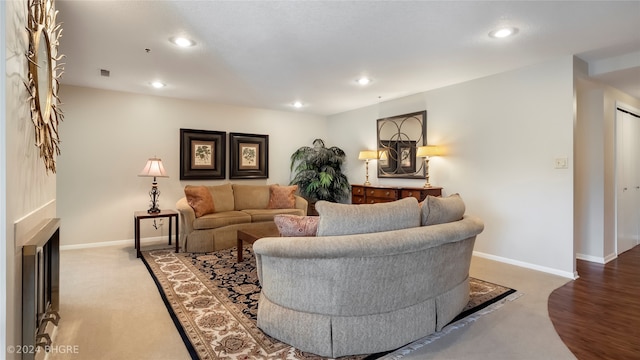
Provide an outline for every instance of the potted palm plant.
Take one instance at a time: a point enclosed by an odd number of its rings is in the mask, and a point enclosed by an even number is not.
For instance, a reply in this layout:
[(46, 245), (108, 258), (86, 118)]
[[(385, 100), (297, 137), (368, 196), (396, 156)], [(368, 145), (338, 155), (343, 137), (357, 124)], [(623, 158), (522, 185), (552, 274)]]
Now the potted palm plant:
[(290, 183), (292, 185), (298, 185), (298, 190), (301, 196), (305, 198), (309, 203), (309, 209), (308, 213), (311, 215), (317, 215), (315, 208), (315, 202), (319, 200), (324, 200), (332, 202), (339, 202), (349, 196), (350, 190), (350, 186), (347, 177), (342, 171), (342, 165), (346, 159), (346, 155), (342, 149), (334, 146), (329, 148), (325, 147), (325, 142), (321, 139), (315, 139), (313, 142), (313, 147), (304, 146), (295, 151), (291, 156), (291, 171), (296, 173)]

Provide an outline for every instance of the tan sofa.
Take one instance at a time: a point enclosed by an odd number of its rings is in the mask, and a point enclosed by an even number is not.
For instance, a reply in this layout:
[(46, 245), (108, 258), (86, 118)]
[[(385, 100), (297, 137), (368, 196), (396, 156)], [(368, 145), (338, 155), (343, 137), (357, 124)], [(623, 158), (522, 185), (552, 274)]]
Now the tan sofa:
[(244, 185), (227, 183), (223, 185), (213, 186), (207, 186), (215, 206), (215, 212), (197, 218), (195, 212), (185, 197), (180, 199), (176, 204), (177, 209), (180, 213), (180, 246), (183, 252), (207, 252), (234, 247), (237, 240), (237, 230), (265, 227), (273, 223), (274, 216), (278, 214), (307, 215), (307, 202), (303, 197), (295, 196), (295, 207), (290, 209), (268, 209), (270, 194), (270, 185)]
[(316, 205), (320, 218), (316, 237), (285, 237), (260, 239), (253, 244), (259, 280), (262, 286), (256, 324), (267, 334), (304, 351), (327, 357), (334, 357), (390, 351), (441, 329), (463, 310), (469, 299), (469, 270), (475, 239), (484, 227), (480, 219), (464, 214), (464, 204), (456, 197), (441, 199), (431, 197), (420, 207), (413, 197), (390, 203), (367, 205), (332, 204), (320, 201)]

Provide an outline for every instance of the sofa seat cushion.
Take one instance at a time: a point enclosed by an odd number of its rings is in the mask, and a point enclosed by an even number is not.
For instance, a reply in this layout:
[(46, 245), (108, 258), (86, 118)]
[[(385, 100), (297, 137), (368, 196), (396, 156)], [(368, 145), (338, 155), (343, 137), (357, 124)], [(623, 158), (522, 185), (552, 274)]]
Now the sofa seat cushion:
[(396, 230), (420, 226), (421, 222), (420, 208), (417, 199), (410, 197), (395, 201), (385, 203), (356, 205), (332, 203), (325, 201), (318, 201), (316, 204), (316, 209), (320, 215), (317, 236), (345, 235), (372, 233)]
[(224, 226), (243, 223), (251, 223), (251, 215), (241, 211), (226, 211), (224, 212), (219, 212), (211, 214), (205, 215), (201, 217), (194, 220), (193, 225), (194, 229), (199, 230), (219, 228)]
[(252, 222), (273, 221), (275, 216), (279, 214), (300, 215), (305, 215), (303, 209), (292, 208), (294, 209), (246, 209), (241, 212), (249, 214)]

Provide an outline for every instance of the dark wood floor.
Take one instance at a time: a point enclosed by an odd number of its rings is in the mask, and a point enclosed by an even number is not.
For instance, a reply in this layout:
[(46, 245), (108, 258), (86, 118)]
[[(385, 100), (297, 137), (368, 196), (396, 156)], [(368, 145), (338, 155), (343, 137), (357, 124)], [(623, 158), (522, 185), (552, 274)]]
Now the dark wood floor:
[(548, 311), (556, 331), (567, 346), (579, 360), (600, 359), (622, 360), (627, 359), (640, 359), (640, 246), (637, 246), (605, 265), (578, 260), (577, 267), (579, 278), (553, 291), (548, 300)]

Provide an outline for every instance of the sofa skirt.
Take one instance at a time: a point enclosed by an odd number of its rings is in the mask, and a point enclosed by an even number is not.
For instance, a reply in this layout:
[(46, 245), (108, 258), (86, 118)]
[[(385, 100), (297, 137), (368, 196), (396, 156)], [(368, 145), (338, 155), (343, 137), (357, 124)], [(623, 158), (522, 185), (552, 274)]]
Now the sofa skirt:
[(283, 307), (272, 302), (262, 293), (259, 301), (257, 325), (267, 334), (300, 350), (327, 357), (336, 357), (360, 354), (369, 354), (393, 350), (434, 332), (436, 328), (436, 302), (434, 298), (409, 307), (384, 313), (358, 316), (334, 316), (303, 312)]

